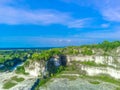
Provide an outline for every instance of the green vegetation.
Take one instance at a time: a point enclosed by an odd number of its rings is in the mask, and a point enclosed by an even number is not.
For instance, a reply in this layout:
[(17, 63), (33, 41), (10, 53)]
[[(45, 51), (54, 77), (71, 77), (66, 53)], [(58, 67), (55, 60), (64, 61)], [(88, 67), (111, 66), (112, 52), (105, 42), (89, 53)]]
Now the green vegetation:
[(6, 82), (4, 83), (3, 88), (5, 89), (9, 89), (13, 87), (19, 82), (25, 81), (24, 80), (24, 78), (15, 76), (14, 76)]
[(75, 63), (80, 63), (80, 64), (89, 66), (102, 67), (107, 67), (109, 65), (102, 64), (98, 64), (93, 61), (86, 61), (82, 62), (77, 62)]
[[(56, 69), (55, 73), (50, 73), (50, 77), (40, 79), (40, 82), (37, 86), (35, 90), (38, 90), (39, 87), (43, 85), (45, 85), (45, 83), (46, 83), (52, 79), (53, 78), (57, 77), (65, 68), (64, 66), (61, 66), (57, 68)], [(54, 68), (55, 68), (55, 67), (54, 66)]]
[(79, 63), (83, 65), (94, 66), (99, 66), (93, 61), (83, 61), (85, 62), (81, 62)]
[(39, 87), (43, 85), (45, 85), (45, 83), (46, 83), (51, 80), (51, 79), (56, 77), (63, 71), (65, 67), (61, 66), (58, 68), (57, 67), (57, 72), (55, 74), (51, 74), (51, 76), (43, 79), (44, 78), (40, 79), (40, 82), (37, 86), (35, 90), (38, 90)]
[(21, 66), (17, 67), (17, 68), (15, 72), (18, 74), (22, 74), (27, 75), (29, 74), (25, 72), (25, 70), (24, 66)]
[(77, 47), (73, 46), (70, 46), (68, 47), (63, 48), (62, 52), (63, 51), (62, 53), (64, 54), (73, 55), (78, 55), (79, 53), (79, 49)]
[(92, 50), (86, 47), (84, 47), (83, 49), (82, 47), (82, 51), (81, 54), (86, 55), (93, 55), (93, 54)]
[(15, 76), (10, 79), (13, 80), (17, 82), (21, 82), (24, 81), (24, 78)]
[(79, 78), (77, 76), (73, 76), (63, 75), (58, 75), (54, 78), (66, 78), (70, 80), (75, 80)]
[(3, 89), (9, 89), (16, 85), (16, 83), (11, 81), (6, 82), (3, 86)]
[(3, 56), (1, 54), (0, 59), (0, 63), (4, 63), (5, 60)]
[(12, 50), (8, 51), (4, 51), (0, 50), (0, 63), (2, 63), (6, 61), (14, 59), (14, 58), (18, 58), (22, 60), (23, 62), (27, 57), (28, 59), (27, 55), (29, 54), (24, 51), (16, 51)]
[(62, 73), (67, 74), (82, 74), (82, 75), (87, 73), (81, 70), (80, 70), (79, 66), (80, 68), (80, 63), (75, 61), (72, 61), (74, 62), (70, 62), (73, 64), (66, 66), (64, 71), (62, 71)]
[(92, 48), (100, 48), (104, 50), (105, 52), (108, 51), (109, 51), (120, 46), (120, 41), (114, 41), (112, 42), (106, 41), (103, 42), (98, 44), (86, 45), (79, 46), (83, 48), (83, 47)]
[(118, 87), (114, 90), (120, 90), (120, 87)]
[[(46, 61), (50, 59), (51, 57), (63, 55), (95, 55), (94, 50), (98, 50), (99, 49), (103, 51), (102, 56), (103, 54), (106, 55), (110, 54), (108, 52), (120, 46), (120, 41), (108, 42), (110, 41), (105, 41), (99, 44), (86, 45), (78, 46), (71, 46), (63, 48), (56, 48), (45, 50), (36, 50), (38, 49), (32, 50), (7, 50), (9, 51), (1, 50), (0, 53), (0, 63), (4, 63), (6, 61), (16, 59), (20, 59), (21, 61), (25, 61), (24, 65), (22, 66), (17, 67), (16, 72), (18, 74), (24, 74), (28, 75), (27, 74), (25, 71), (25, 66), (29, 66), (31, 60), (32, 61)], [(53, 67), (55, 66), (50, 66), (50, 74), (49, 76), (53, 77), (58, 74), (62, 72), (63, 70), (66, 71), (76, 73), (76, 72), (81, 73), (80, 70), (77, 69), (78, 64), (81, 64), (91, 66), (102, 66), (106, 67), (106, 65), (100, 64), (96, 64), (95, 62), (85, 61), (87, 62), (83, 62), (75, 63), (77, 62), (72, 62), (72, 65), (69, 67), (64, 67), (62, 66), (58, 68)], [(94, 77), (95, 78), (106, 81), (106, 82), (117, 83), (118, 85), (118, 82), (120, 83), (119, 81), (116, 81), (116, 80), (107, 76), (103, 75)], [(23, 78), (14, 77), (11, 79), (17, 82), (20, 82), (24, 80)], [(41, 80), (40, 84), (38, 85), (42, 85), (47, 82), (50, 78), (45, 79)], [(5, 64), (9, 66), (11, 66), (15, 64), (13, 62), (9, 62)], [(8, 85), (8, 88), (13, 86), (16, 84), (14, 83), (9, 81), (10, 85)], [(95, 84), (99, 84), (99, 82), (95, 82), (97, 81), (93, 82), (89, 82)], [(6, 87), (8, 83), (5, 83), (4, 87), (6, 88)]]
[[(51, 78), (41, 79), (40, 83), (38, 84), (38, 87), (39, 87), (45, 84), (45, 83), (47, 83), (52, 77)], [(35, 89), (38, 90), (38, 89)], [(37, 87), (36, 88), (37, 88)]]
[(95, 53), (94, 54), (92, 50), (95, 49), (100, 49), (104, 51), (104, 54), (102, 55), (108, 55), (107, 51), (108, 52), (111, 51), (111, 50), (116, 48), (120, 46), (120, 41), (108, 42), (110, 41), (104, 41), (104, 42), (97, 44), (86, 45), (76, 46), (71, 46), (63, 48), (63, 53), (69, 55), (76, 55), (80, 54), (85, 55), (94, 55)]
[(120, 46), (120, 41), (108, 42), (110, 41), (105, 41), (99, 45), (98, 43), (98, 45), (106, 51), (112, 50), (113, 49), (119, 46)]
[(93, 76), (83, 75), (79, 77), (81, 78), (94, 80), (98, 80), (110, 83), (115, 84), (119, 86), (120, 86), (120, 81), (108, 75), (104, 74), (100, 74), (100, 75)]
[(92, 77), (98, 79), (99, 79), (103, 81), (112, 83), (118, 85), (120, 85), (120, 81), (108, 75), (102, 74), (100, 75)]
[(57, 73), (57, 74), (61, 73), (64, 69), (65, 71), (65, 67), (64, 66), (60, 66), (59, 68), (58, 66)]
[(24, 66), (27, 66), (28, 67), (30, 63), (30, 60), (28, 59), (24, 62)]
[(105, 53), (111, 50), (120, 46), (120, 41), (108, 42), (110, 41), (104, 41), (104, 42), (97, 44), (86, 45), (78, 46), (71, 46), (63, 48), (56, 48), (45, 50), (41, 50), (37, 49), (31, 50), (30, 49), (26, 50), (22, 49), (24, 50), (0, 50), (0, 63), (2, 63), (8, 60), (11, 60), (15, 58), (18, 58), (23, 61), (27, 59), (36, 60), (47, 60), (51, 57), (57, 55), (62, 55), (60, 54), (69, 55), (76, 55), (80, 54), (87, 55), (94, 55), (95, 53), (94, 54), (92, 50), (95, 49), (102, 49), (104, 51), (104, 55), (108, 55), (108, 53)]
[(100, 84), (100, 82), (98, 81), (89, 81), (89, 83), (94, 84)]
[(62, 49), (60, 48), (52, 48), (54, 49), (44, 50), (40, 52), (42, 53), (35, 53), (32, 55), (32, 59), (35, 60), (47, 60), (51, 57), (53, 56), (62, 54)]

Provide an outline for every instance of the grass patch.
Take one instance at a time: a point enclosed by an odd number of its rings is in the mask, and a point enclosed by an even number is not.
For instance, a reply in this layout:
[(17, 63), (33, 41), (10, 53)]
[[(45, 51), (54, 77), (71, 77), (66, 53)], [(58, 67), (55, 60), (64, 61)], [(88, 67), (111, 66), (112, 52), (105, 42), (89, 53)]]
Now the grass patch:
[(51, 81), (52, 78), (57, 78), (55, 77), (59, 76), (60, 72), (61, 73), (63, 72), (61, 71), (55, 74), (50, 77), (48, 77), (44, 79), (42, 79), (44, 78), (40, 79), (40, 81), (36, 88), (34, 89), (37, 90), (38, 90), (40, 86), (42, 86), (46, 84), (46, 83)]
[(79, 77), (73, 76), (63, 75), (59, 75), (55, 77), (58, 78), (66, 78), (70, 80), (75, 80)]
[(21, 82), (24, 81), (24, 78), (21, 77), (19, 78), (16, 76), (12, 77), (11, 79), (17, 82)]
[(67, 66), (65, 69), (65, 71), (76, 71), (77, 70), (76, 65), (69, 65), (71, 66)]
[(120, 87), (118, 87), (114, 90), (120, 90)]
[(83, 61), (85, 62), (80, 62), (80, 64), (89, 66), (102, 67), (107, 67), (107, 65), (103, 64), (98, 64), (93, 61)]
[(79, 77), (81, 78), (94, 80), (98, 80), (110, 83), (115, 84), (119, 86), (120, 86), (120, 80), (118, 80), (108, 75), (104, 74), (99, 74), (101, 75), (94, 76), (90, 76), (84, 75)]
[(40, 81), (36, 88), (34, 89), (37, 90), (38, 90), (40, 86), (41, 86), (45, 85), (49, 80), (50, 82), (51, 77), (44, 79), (40, 79)]
[(99, 79), (103, 81), (108, 82), (115, 84), (120, 85), (120, 81), (115, 79), (115, 78), (112, 77), (108, 75), (102, 74), (103, 75), (95, 76), (94, 77), (94, 78)]
[(24, 81), (24, 78), (20, 77), (19, 79), (17, 76), (15, 76), (13, 77), (6, 82), (4, 83), (3, 88), (4, 89), (9, 89), (13, 87), (18, 83), (16, 82), (20, 82)]
[(16, 74), (20, 74), (29, 75), (29, 73), (26, 73), (25, 70), (24, 66), (19, 66), (18, 68), (17, 66), (16, 72), (15, 70)]
[(48, 79), (42, 79), (39, 84), (39, 86), (41, 86), (45, 84), (45, 82), (46, 84), (48, 80), (49, 82), (50, 78), (46, 78)]
[(98, 81), (89, 81), (89, 83), (94, 84), (100, 84), (100, 82)]
[(7, 82), (3, 85), (3, 89), (9, 89), (16, 85), (17, 84), (11, 81), (9, 81)]
[(77, 71), (64, 71), (60, 74), (79, 74), (79, 72)]

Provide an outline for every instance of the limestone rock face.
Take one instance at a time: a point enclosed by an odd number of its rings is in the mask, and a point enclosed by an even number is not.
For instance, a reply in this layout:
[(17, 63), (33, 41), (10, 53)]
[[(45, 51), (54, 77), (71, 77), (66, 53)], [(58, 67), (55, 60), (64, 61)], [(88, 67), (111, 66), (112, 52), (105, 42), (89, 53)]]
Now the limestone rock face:
[(93, 76), (101, 74), (106, 74), (111, 76), (117, 79), (120, 79), (120, 70), (118, 70), (108, 67), (107, 68), (101, 67), (90, 67), (84, 66), (83, 65), (82, 70), (85, 70), (86, 71), (88, 75)]
[[(80, 71), (85, 71), (85, 73), (89, 76), (93, 76), (101, 74), (107, 74), (116, 79), (120, 79), (120, 48), (118, 48), (106, 53), (108, 54), (107, 55), (103, 55), (104, 52), (101, 50), (92, 50), (92, 51), (97, 54), (89, 55), (68, 55), (54, 56), (47, 61), (42, 60), (34, 61), (30, 61), (30, 64), (27, 66), (25, 66), (25, 72), (30, 74), (27, 76), (23, 75), (23, 76), (15, 74), (14, 72), (10, 73), (2, 73), (0, 76), (0, 90), (5, 90), (2, 88), (5, 81), (10, 78), (14, 75), (22, 77), (25, 79), (23, 82), (19, 83), (10, 89), (11, 90), (30, 90), (32, 86), (38, 77), (39, 76), (43, 77), (44, 76), (48, 74), (47, 72), (56, 74), (55, 70), (61, 65), (64, 66), (68, 65), (69, 66), (71, 65), (72, 67), (72, 62), (77, 62), (76, 69)], [(91, 84), (88, 80), (82, 79), (79, 78), (79, 74), (80, 75), (78, 72), (78, 77), (76, 80), (70, 80), (67, 78), (56, 78), (52, 79), (52, 81), (47, 83), (45, 86), (46, 87), (41, 87), (38, 89), (43, 90), (113, 90), (117, 87), (115, 85), (108, 83), (102, 82), (99, 84)], [(93, 62), (97, 65), (95, 66), (83, 65), (81, 62)], [(66, 72), (68, 73), (64, 75), (72, 76), (71, 75), (75, 76), (74, 75), (74, 72), (73, 74)], [(97, 66), (98, 65), (100, 66)], [(76, 75), (76, 72), (75, 73)]]
[(105, 52), (101, 49), (94, 49), (92, 50), (94, 54), (92, 55), (80, 55), (82, 54), (78, 55), (67, 55), (68, 66), (69, 65), (71, 65), (73, 61), (80, 62), (78, 63), (83, 62), (92, 62), (96, 64), (95, 66), (89, 65), (82, 65), (81, 63), (80, 68), (78, 64), (78, 67), (79, 69), (85, 71), (86, 71), (87, 74), (91, 76), (102, 74), (107, 74), (117, 79), (120, 79), (120, 47), (117, 47), (117, 48), (107, 52)]
[(44, 72), (45, 68), (45, 63), (43, 62), (39, 62), (41, 61), (37, 62), (36, 61), (34, 62), (30, 62), (29, 66), (25, 67), (25, 72), (29, 73), (31, 75), (37, 77), (39, 74), (41, 77)]
[(82, 61), (80, 62), (89, 61), (93, 61), (98, 64), (104, 64), (116, 66), (116, 64), (120, 64), (120, 56), (115, 57), (113, 56), (97, 56), (99, 55), (95, 56), (97, 55), (85, 56), (81, 56), (77, 55), (79, 56), (67, 56), (67, 59), (68, 63), (72, 61)]
[[(80, 70), (82, 70), (86, 71), (87, 74), (92, 76), (102, 74), (107, 74), (117, 79), (120, 79), (120, 58), (118, 55), (117, 57), (111, 56), (99, 56), (94, 55), (90, 56), (67, 56), (67, 59), (70, 64), (72, 62), (70, 61), (83, 62), (92, 62), (96, 63), (96, 66), (94, 66), (90, 65), (92, 66), (82, 65), (81, 63), (81, 67)], [(98, 64), (99, 66), (98, 68), (97, 66)], [(101, 65), (106, 65), (104, 66)]]

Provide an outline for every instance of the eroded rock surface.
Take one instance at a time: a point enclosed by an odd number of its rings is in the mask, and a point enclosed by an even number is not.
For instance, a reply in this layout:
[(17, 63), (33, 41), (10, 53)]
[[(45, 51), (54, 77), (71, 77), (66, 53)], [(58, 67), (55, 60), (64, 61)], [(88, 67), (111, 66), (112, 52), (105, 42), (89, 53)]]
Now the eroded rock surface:
[(114, 90), (116, 86), (112, 84), (102, 82), (99, 84), (92, 84), (87, 81), (88, 80), (81, 79), (79, 78), (75, 80), (70, 80), (65, 78), (59, 79), (61, 78), (57, 79), (55, 77), (55, 79), (49, 82), (45, 85), (39, 88), (39, 90)]

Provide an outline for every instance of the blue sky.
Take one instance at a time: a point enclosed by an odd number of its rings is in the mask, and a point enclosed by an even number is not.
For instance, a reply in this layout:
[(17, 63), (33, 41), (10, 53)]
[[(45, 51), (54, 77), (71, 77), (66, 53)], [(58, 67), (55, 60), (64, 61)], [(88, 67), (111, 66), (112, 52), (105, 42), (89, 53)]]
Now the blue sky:
[(110, 40), (111, 41), (116, 40), (120, 40), (120, 0), (69, 0), (0, 0), (0, 48), (5, 47), (54, 47), (74, 45), (79, 45), (83, 44), (96, 43), (106, 40)]

